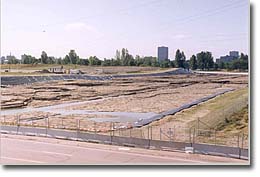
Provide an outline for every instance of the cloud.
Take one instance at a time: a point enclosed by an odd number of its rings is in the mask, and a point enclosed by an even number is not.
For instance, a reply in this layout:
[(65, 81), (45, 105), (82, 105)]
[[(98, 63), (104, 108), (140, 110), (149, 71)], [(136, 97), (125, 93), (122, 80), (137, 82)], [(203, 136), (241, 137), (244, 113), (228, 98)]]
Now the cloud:
[(72, 23), (65, 25), (65, 30), (68, 32), (82, 32), (91, 33), (91, 35), (100, 36), (102, 36), (102, 33), (97, 30), (94, 26), (88, 25), (86, 23), (78, 22), (74, 22), (76, 23)]

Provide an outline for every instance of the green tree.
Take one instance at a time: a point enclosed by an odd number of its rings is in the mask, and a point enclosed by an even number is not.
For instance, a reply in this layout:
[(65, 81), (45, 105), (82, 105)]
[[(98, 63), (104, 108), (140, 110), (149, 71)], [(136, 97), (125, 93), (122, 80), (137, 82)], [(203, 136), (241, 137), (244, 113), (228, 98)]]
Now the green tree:
[(89, 60), (87, 59), (81, 59), (82, 61), (82, 65), (89, 65)]
[(136, 66), (135, 60), (134, 59), (132, 55), (128, 55), (127, 59), (128, 63), (128, 66)]
[(41, 58), (41, 63), (43, 64), (47, 64), (48, 56), (46, 52), (44, 51), (42, 51)]
[(206, 63), (205, 52), (201, 52), (197, 54), (197, 64), (199, 69), (204, 70), (205, 70), (206, 66)]
[(170, 60), (165, 60), (161, 62), (160, 65), (161, 68), (169, 68), (170, 66)]
[(143, 64), (144, 62), (142, 58), (138, 55), (136, 55), (135, 60), (136, 66), (144, 65)]
[(209, 69), (214, 67), (214, 63), (213, 58), (211, 52), (203, 52), (203, 51), (197, 54), (197, 64), (199, 69), (203, 70), (207, 69), (208, 71)]
[(229, 69), (236, 70), (248, 70), (248, 56), (243, 54), (242, 52), (241, 55), (239, 59), (236, 59), (228, 64), (230, 65), (229, 68)]
[(189, 71), (190, 67), (189, 61), (184, 61), (184, 65), (183, 63), (185, 69), (188, 69)]
[(182, 55), (179, 49), (177, 49), (175, 56), (175, 61), (176, 67), (179, 67), (177, 68), (181, 67), (181, 63)]
[(175, 62), (174, 61), (170, 61), (170, 67), (173, 68), (175, 67)]
[(218, 70), (219, 68), (219, 64), (215, 63), (214, 64), (214, 70)]
[(121, 64), (121, 60), (120, 62), (121, 58), (121, 55), (119, 50), (116, 50), (116, 54), (115, 59), (116, 61), (113, 63), (117, 65), (117, 66)]
[(59, 57), (56, 61), (56, 65), (57, 64), (61, 65), (64, 64), (64, 61), (60, 58)]
[(101, 59), (100, 61), (96, 56), (91, 56), (89, 59), (89, 65), (92, 66), (97, 65), (95, 66), (100, 65), (101, 65), (102, 61), (101, 63)]
[(193, 56), (191, 57), (189, 62), (190, 66), (190, 67), (192, 70), (196, 70), (198, 66), (197, 65), (197, 60), (195, 55), (191, 55)]
[(226, 68), (225, 67), (225, 63), (224, 62), (220, 62), (219, 64), (219, 68), (222, 69)]
[(19, 63), (19, 62), (18, 58), (17, 60), (15, 56), (10, 56), (7, 63), (10, 64), (15, 64)]
[(67, 54), (64, 59), (64, 64), (68, 64), (71, 63), (70, 58)]
[(128, 50), (124, 48), (123, 48), (121, 52), (121, 64), (122, 66), (126, 66), (127, 65), (126, 56), (128, 54)]
[[(158, 60), (157, 57), (152, 57), (151, 60), (151, 66), (154, 67), (159, 67), (160, 65)], [(172, 68), (172, 62), (173, 64), (172, 60), (170, 64), (171, 66)]]
[(205, 55), (206, 59), (206, 69), (208, 70), (212, 68), (214, 68), (214, 62), (213, 57), (211, 52), (206, 52), (206, 57)]
[(152, 57), (144, 57), (143, 60), (143, 66), (151, 66), (152, 64)]
[(76, 64), (78, 59), (79, 59), (79, 55), (78, 57), (75, 51), (76, 50), (70, 50), (69, 55), (68, 54), (69, 58), (71, 64)]
[(186, 57), (183, 51), (181, 52), (180, 52), (179, 48), (176, 52), (175, 57), (175, 61), (176, 67), (180, 68), (184, 68), (186, 66), (184, 66), (186, 58)]
[(55, 58), (53, 57), (48, 57), (46, 63), (47, 64), (54, 64), (55, 62)]
[(111, 60), (105, 58), (103, 62), (102, 60), (102, 66), (111, 66)]
[(38, 63), (38, 60), (34, 57), (30, 56), (32, 55), (27, 55), (25, 54), (23, 55), (22, 56), (22, 63), (25, 64), (33, 64)]

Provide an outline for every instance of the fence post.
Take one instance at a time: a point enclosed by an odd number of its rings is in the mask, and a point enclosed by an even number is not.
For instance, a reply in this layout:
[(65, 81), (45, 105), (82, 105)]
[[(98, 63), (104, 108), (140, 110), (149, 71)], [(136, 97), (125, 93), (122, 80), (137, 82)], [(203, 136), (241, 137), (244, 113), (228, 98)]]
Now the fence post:
[(76, 137), (77, 141), (79, 140), (79, 119), (74, 120), (76, 121), (76, 135), (77, 133)]
[(19, 131), (20, 122), (20, 118), (18, 114), (17, 117), (17, 135)]
[(112, 122), (110, 122), (110, 128), (109, 135), (112, 136)]
[[(79, 128), (79, 132), (81, 129), (81, 123), (80, 118), (78, 122)], [(84, 129), (83, 130), (84, 132)]]
[(62, 126), (61, 125), (62, 129), (64, 128), (63, 123), (63, 118), (61, 118), (61, 122)]
[(48, 117), (45, 117), (45, 128), (46, 126), (45, 132), (47, 138), (48, 125)]
[(214, 133), (214, 137), (215, 147), (216, 145), (216, 134), (217, 132), (215, 128)]
[(238, 142), (237, 146), (238, 144), (239, 155), (238, 153), (239, 156), (239, 160), (241, 156), (240, 142), (240, 134), (238, 134), (237, 144)]
[(114, 122), (112, 122), (112, 136), (114, 136)]
[(150, 149), (150, 140), (151, 142), (150, 137), (150, 126), (148, 126), (148, 149)]
[(200, 120), (201, 119), (197, 118), (197, 135), (199, 135), (199, 127), (200, 129), (199, 124)]
[(189, 130), (189, 134), (190, 144), (192, 144), (191, 137), (191, 127)]
[(194, 126), (193, 133), (193, 144), (195, 144), (195, 128)]
[(176, 126), (174, 124), (174, 126), (173, 129), (174, 127), (173, 134), (174, 132), (173, 137), (176, 142)]
[(94, 122), (94, 127), (95, 135), (97, 133), (96, 128), (96, 122)]
[(20, 117), (21, 116), (17, 115), (17, 126), (20, 126)]
[(170, 138), (169, 137), (170, 141), (173, 141), (173, 135), (172, 128), (169, 128), (168, 133), (168, 134)]
[(152, 130), (152, 126), (149, 128), (151, 128), (150, 135), (151, 141), (153, 137)]
[(112, 139), (112, 134), (113, 128), (112, 127), (113, 125), (112, 124), (114, 123), (110, 122), (110, 134), (109, 132), (110, 136), (110, 141), (112, 145), (113, 137)]
[(161, 131), (162, 131), (160, 127), (160, 141), (162, 139), (161, 136)]
[(148, 135), (147, 139), (150, 139), (149, 134), (149, 125), (148, 127), (148, 134), (146, 135)]
[(242, 143), (241, 148), (243, 149), (244, 148), (243, 143), (244, 145), (244, 132), (242, 135)]

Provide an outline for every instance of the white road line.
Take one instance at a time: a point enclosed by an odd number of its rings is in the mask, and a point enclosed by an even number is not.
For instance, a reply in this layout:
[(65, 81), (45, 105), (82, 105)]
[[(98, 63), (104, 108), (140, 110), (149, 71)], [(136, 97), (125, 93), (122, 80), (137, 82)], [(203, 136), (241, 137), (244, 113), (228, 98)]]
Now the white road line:
[(131, 148), (119, 147), (118, 150), (127, 151), (131, 150), (129, 149)]
[(67, 156), (71, 157), (72, 155), (71, 154), (61, 153), (48, 151), (44, 151), (30, 150), (23, 150), (23, 149), (20, 151), (26, 151), (31, 152), (42, 153), (49, 154), (58, 155)]
[[(32, 160), (17, 158), (7, 157), (1, 156), (0, 160), (1, 159), (13, 160), (18, 161), (33, 163), (47, 163), (45, 162)], [(3, 163), (2, 161), (1, 163)]]
[(60, 144), (56, 144), (45, 142), (36, 142), (32, 140), (13, 139), (6, 138), (9, 140), (21, 141), (25, 141), (26, 142), (31, 141), (31, 143), (40, 144), (46, 144), (54, 146), (60, 146), (72, 148), (82, 149), (87, 150), (87, 149), (90, 150), (106, 152), (110, 152), (118, 154), (127, 154), (140, 156), (145, 157), (156, 158), (170, 160), (177, 160), (185, 162), (196, 163), (208, 163), (206, 162), (195, 160), (187, 159), (183, 158), (171, 157), (159, 156), (152, 154), (151, 155), (147, 154), (134, 153), (124, 152), (116, 152), (118, 151), (107, 149), (109, 150), (98, 149), (93, 147), (93, 148), (86, 147), (82, 147), (69, 145)]

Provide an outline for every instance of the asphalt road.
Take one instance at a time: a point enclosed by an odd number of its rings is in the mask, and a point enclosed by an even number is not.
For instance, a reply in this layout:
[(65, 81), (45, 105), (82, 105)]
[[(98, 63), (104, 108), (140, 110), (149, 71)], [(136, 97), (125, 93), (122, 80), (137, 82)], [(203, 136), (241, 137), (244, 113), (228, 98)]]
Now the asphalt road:
[(61, 165), (65, 164), (80, 165), (139, 165), (147, 164), (156, 165), (162, 164), (167, 165), (199, 164), (197, 165), (220, 164), (246, 164), (247, 161), (222, 157), (210, 156), (194, 154), (188, 154), (176, 152), (172, 152), (152, 150), (105, 145), (81, 142), (76, 142), (63, 140), (59, 140), (47, 138), (32, 137), (28, 137), (17, 135), (5, 135), (1, 134), (1, 164), (6, 165), (16, 165), (18, 164), (29, 165), (33, 164), (38, 165)]

